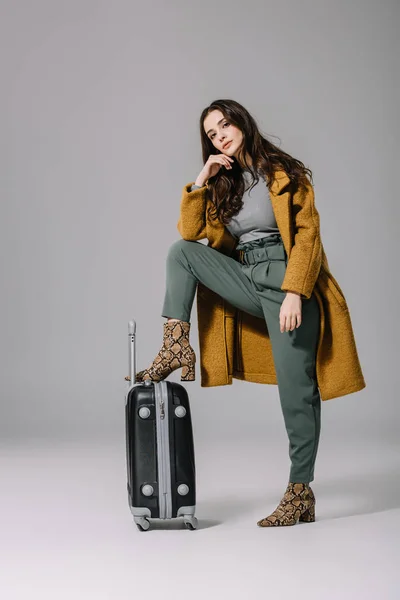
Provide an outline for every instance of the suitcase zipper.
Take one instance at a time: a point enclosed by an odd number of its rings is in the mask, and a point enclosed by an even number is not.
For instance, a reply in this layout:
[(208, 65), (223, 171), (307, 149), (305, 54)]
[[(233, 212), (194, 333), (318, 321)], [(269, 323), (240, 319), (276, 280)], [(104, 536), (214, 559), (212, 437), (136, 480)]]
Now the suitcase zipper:
[(160, 404), (160, 418), (163, 419), (165, 418), (165, 410), (164, 403), (163, 399), (161, 399)]
[(166, 383), (162, 381), (154, 384), (155, 389), (156, 411), (157, 436), (158, 472), (159, 495), (160, 515), (160, 519), (172, 519), (171, 479), (170, 460), (170, 452), (168, 416), (168, 389)]

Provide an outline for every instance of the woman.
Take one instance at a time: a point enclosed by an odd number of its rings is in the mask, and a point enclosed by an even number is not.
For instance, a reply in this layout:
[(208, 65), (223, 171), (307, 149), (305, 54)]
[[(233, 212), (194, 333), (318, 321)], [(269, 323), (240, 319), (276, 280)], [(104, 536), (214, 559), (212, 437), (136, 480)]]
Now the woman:
[[(271, 143), (261, 135), (254, 119), (243, 106), (232, 100), (216, 100), (203, 110), (199, 121), (204, 165), (196, 180), (184, 187), (178, 229), (183, 239), (177, 241), (169, 249), (166, 266), (166, 290), (162, 313), (165, 318), (163, 345), (151, 365), (137, 374), (136, 381), (165, 379), (175, 369), (182, 368), (181, 381), (194, 381), (196, 356), (189, 340), (191, 310), (197, 290), (197, 300), (202, 386), (231, 384), (233, 377), (248, 381), (277, 384), (286, 429), (289, 437), (290, 475), (286, 490), (277, 508), (256, 524), (262, 527), (293, 525), (300, 521), (311, 522), (315, 520), (315, 496), (309, 484), (314, 478), (314, 466), (319, 442), (321, 401), (360, 390), (365, 384), (358, 358), (347, 304), (342, 291), (330, 271), (320, 236), (319, 215), (315, 207), (311, 171), (300, 162)], [(208, 238), (208, 246), (195, 242)]]

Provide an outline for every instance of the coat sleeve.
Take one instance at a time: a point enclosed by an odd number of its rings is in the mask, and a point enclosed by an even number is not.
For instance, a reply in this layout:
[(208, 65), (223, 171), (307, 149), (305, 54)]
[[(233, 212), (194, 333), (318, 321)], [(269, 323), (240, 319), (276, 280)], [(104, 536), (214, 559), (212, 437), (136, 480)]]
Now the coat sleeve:
[(184, 240), (194, 241), (206, 238), (206, 217), (205, 213), (206, 207), (206, 185), (191, 191), (191, 187), (194, 183), (194, 181), (184, 186), (182, 193), (180, 207), (180, 216), (176, 227)]
[(294, 232), (294, 243), (289, 256), (284, 279), (281, 287), (282, 291), (290, 291), (297, 292), (307, 299), (311, 297), (314, 286), (319, 274), (322, 260), (322, 246), (320, 234), (320, 222), (319, 215), (314, 202), (314, 190), (312, 184), (307, 180), (306, 184), (297, 188), (292, 198), (292, 209)]

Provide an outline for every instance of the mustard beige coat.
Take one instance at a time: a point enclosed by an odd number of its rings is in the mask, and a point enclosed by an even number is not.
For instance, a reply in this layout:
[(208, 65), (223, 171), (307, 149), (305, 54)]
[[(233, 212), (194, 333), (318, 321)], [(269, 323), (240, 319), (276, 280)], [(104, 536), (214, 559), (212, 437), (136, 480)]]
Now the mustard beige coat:
[[(286, 171), (280, 170), (275, 173), (270, 195), (273, 210), (288, 258), (286, 271), (281, 290), (299, 292), (303, 297), (308, 298), (314, 293), (320, 307), (320, 328), (316, 362), (316, 373), (321, 399), (326, 400), (359, 391), (366, 386), (358, 357), (350, 315), (346, 300), (338, 283), (331, 273), (321, 239), (319, 214), (315, 206), (313, 186), (309, 182), (306, 190), (293, 191)], [(233, 378), (258, 383), (277, 384), (270, 338), (265, 321), (238, 309), (199, 282), (197, 292), (197, 309), (200, 358), (201, 386), (206, 387), (231, 384)], [(211, 201), (206, 199), (206, 186), (190, 191), (192, 182), (184, 186), (181, 200), (179, 220), (177, 226), (183, 239), (194, 241), (207, 238), (209, 246), (229, 256), (235, 256), (237, 241), (219, 220), (206, 218), (206, 209)]]

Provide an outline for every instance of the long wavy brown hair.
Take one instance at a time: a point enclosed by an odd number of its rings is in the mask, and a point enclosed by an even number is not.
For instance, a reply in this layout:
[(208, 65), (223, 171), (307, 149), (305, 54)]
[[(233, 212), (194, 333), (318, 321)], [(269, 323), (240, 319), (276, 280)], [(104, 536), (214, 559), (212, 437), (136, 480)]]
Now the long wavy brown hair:
[[(214, 101), (202, 111), (200, 118), (200, 132), (202, 148), (202, 157), (205, 164), (211, 154), (220, 154), (206, 134), (204, 128), (204, 120), (211, 111), (218, 109), (228, 121), (240, 129), (243, 135), (243, 142), (239, 152), (237, 161), (233, 156), (232, 169), (227, 170), (222, 168), (215, 176), (209, 178), (207, 185), (207, 195), (212, 201), (210, 209), (210, 216), (217, 218), (226, 225), (233, 216), (237, 215), (243, 206), (242, 196), (245, 190), (245, 182), (243, 176), (244, 168), (251, 173), (251, 189), (259, 180), (259, 170), (265, 178), (269, 189), (271, 188), (276, 170), (285, 170), (290, 180), (290, 185), (297, 187), (305, 184), (308, 175), (312, 183), (312, 172), (299, 160), (294, 158), (276, 146), (261, 134), (255, 120), (243, 106), (234, 100), (220, 99)], [(247, 163), (246, 158), (247, 153), (252, 157), (252, 167)]]

